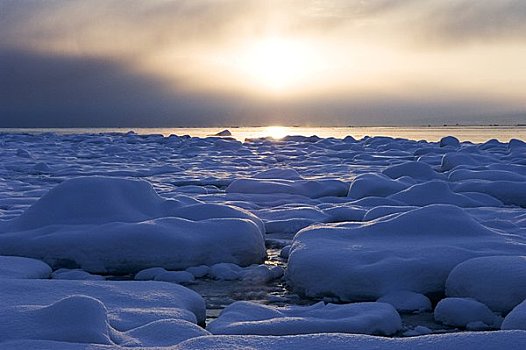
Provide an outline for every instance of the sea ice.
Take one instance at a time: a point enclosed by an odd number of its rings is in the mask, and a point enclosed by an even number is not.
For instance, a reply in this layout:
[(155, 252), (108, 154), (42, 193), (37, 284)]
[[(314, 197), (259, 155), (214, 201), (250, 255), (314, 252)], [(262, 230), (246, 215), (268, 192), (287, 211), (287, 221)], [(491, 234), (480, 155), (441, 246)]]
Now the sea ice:
[(28, 258), (12, 256), (0, 256), (0, 279), (14, 278), (17, 279), (40, 279), (49, 278), (52, 271), (51, 267), (45, 263), (39, 260)]
[(485, 305), (473, 299), (467, 298), (445, 298), (438, 303), (434, 311), (434, 316), (435, 320), (442, 323), (450, 326), (477, 329), (491, 329), (489, 328), (499, 329), (502, 321), (502, 318), (496, 315)]
[(424, 294), (444, 292), (446, 279), (453, 268), (460, 263), (474, 257), (497, 255), (518, 255), (526, 249), (526, 244), (523, 237), (509, 234), (483, 226), (463, 210), (455, 206), (447, 205), (430, 205), (393, 216), (389, 216), (362, 224), (348, 223), (312, 226), (299, 232), (294, 238), (289, 258), (286, 274), (288, 281), (294, 290), (309, 297), (335, 296), (343, 300), (373, 300), (395, 291), (411, 291)]
[(453, 297), (464, 297), (473, 298), (487, 305), (491, 310), (505, 314), (511, 311), (514, 307), (523, 302), (526, 298), (526, 256), (487, 256), (468, 260), (458, 265), (452, 270), (447, 279), (446, 286), (446, 295)]
[[(38, 258), (55, 267), (80, 268), (88, 272), (101, 273), (124, 273), (135, 272), (148, 267), (159, 266), (175, 270), (203, 264), (210, 265), (220, 262), (228, 262), (244, 265), (262, 262), (266, 254), (262, 232), (263, 223), (251, 214), (241, 209), (213, 204), (194, 205), (186, 206), (174, 200), (166, 200), (159, 196), (147, 182), (134, 180), (84, 177), (72, 179), (61, 184), (42, 197), (19, 217), (0, 225), (0, 253)], [(182, 215), (196, 220), (182, 219)]]
[(353, 333), (387, 335), (393, 334), (400, 330), (402, 325), (400, 316), (391, 305), (383, 303), (358, 303), (342, 305), (318, 303), (311, 306), (294, 306), (277, 308), (249, 302), (235, 302), (224, 309), (219, 317), (208, 325), (208, 330), (214, 334), (240, 334), (263, 335), (287, 335), (317, 333)]

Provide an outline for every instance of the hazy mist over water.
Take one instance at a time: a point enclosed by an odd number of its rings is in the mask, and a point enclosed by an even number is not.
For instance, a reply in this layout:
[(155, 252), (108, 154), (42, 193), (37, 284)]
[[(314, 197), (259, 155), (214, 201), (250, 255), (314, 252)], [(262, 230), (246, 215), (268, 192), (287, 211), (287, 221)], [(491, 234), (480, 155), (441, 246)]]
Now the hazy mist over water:
[[(454, 136), (463, 141), (468, 141), (479, 143), (494, 139), (504, 142), (514, 139), (526, 140), (526, 126), (455, 126), (433, 127), (331, 127), (294, 127), (268, 126), (266, 127), (237, 127), (227, 128), (231, 133), (233, 138), (242, 141), (249, 138), (272, 137), (278, 139), (288, 135), (297, 135), (310, 136), (315, 135), (322, 138), (332, 137), (337, 138), (343, 138), (349, 135), (357, 139), (367, 136), (385, 136), (418, 140), (437, 141), (446, 136)], [(225, 129), (216, 128), (0, 128), (0, 133), (38, 133), (51, 132), (59, 134), (98, 133), (124, 133), (132, 131), (138, 134), (160, 134), (167, 136), (172, 134), (179, 135), (189, 135), (193, 137), (206, 137), (211, 136)]]

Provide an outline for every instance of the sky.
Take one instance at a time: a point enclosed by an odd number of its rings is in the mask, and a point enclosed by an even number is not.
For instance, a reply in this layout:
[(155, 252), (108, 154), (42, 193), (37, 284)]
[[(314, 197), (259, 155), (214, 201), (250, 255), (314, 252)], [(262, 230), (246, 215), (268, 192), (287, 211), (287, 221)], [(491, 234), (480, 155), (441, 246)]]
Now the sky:
[(461, 124), (526, 124), (526, 1), (518, 0), (144, 0), (0, 0), (0, 127), (148, 127), (293, 125), (314, 126)]

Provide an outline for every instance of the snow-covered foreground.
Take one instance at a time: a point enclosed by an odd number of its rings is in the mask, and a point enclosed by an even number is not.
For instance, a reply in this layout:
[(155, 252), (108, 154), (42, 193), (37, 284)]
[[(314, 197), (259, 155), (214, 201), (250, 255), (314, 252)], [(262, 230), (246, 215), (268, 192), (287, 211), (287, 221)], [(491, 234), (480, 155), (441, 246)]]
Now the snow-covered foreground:
[(197, 138), (127, 133), (90, 135), (0, 134), (0, 349), (96, 349), (138, 347), (171, 347), (175, 349), (373, 348), (378, 349), (522, 349), (526, 347), (526, 143), (519, 140), (474, 144), (447, 137), (436, 143), (383, 137), (342, 139), (292, 136), (280, 140), (254, 139), (242, 143), (226, 137)]

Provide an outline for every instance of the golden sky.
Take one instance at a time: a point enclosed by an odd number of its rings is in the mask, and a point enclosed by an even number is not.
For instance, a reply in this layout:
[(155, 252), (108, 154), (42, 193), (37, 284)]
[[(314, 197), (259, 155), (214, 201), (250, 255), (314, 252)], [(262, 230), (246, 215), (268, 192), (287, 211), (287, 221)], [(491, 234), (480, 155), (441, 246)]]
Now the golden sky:
[[(526, 2), (517, 0), (408, 0), (396, 1), (330, 0), (326, 1), (228, 0), (89, 0), (0, 0), (0, 59), (4, 60), (0, 72), (9, 76), (0, 86), (0, 96), (9, 106), (0, 111), (18, 120), (30, 118), (61, 123), (49, 113), (68, 115), (70, 123), (139, 123), (151, 121), (176, 125), (211, 125), (233, 123), (246, 125), (278, 123), (315, 124), (406, 124), (454, 122), (500, 122), (526, 120)], [(145, 99), (136, 109), (131, 107), (141, 97)], [(81, 114), (84, 105), (93, 116)]]

